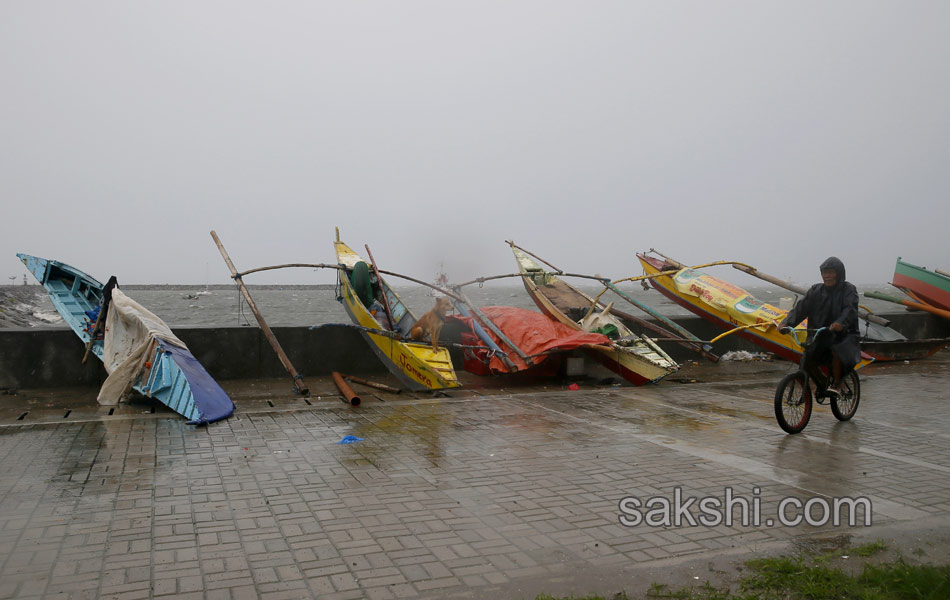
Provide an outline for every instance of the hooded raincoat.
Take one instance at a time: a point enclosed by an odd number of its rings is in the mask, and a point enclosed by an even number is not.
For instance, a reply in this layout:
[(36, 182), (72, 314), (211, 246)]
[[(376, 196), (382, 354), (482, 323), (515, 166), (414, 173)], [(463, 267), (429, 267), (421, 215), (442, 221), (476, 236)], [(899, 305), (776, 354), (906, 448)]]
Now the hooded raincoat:
[(807, 318), (809, 329), (826, 327), (837, 321), (843, 326), (843, 331), (834, 333), (831, 348), (841, 361), (846, 374), (861, 360), (858, 323), (858, 294), (855, 286), (847, 281), (844, 263), (836, 257), (830, 257), (821, 264), (820, 271), (832, 269), (837, 273), (836, 285), (829, 287), (822, 282), (811, 286), (804, 296), (788, 314), (783, 325), (796, 326)]

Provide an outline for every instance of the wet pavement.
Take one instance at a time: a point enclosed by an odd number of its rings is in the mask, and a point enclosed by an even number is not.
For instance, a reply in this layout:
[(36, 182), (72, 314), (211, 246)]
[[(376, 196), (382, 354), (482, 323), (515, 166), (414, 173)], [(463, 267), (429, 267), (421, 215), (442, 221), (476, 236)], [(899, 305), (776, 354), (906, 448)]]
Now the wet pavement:
[[(791, 364), (766, 362), (691, 365), (658, 385), (638, 388), (593, 378), (571, 391), (567, 381), (501, 382), (491, 387), (472, 386), (444, 394), (389, 394), (354, 385), (364, 401), (357, 409), (341, 402), (330, 379), (307, 379), (314, 393), (307, 399), (293, 396), (284, 380), (222, 382), (239, 406), (233, 418), (197, 429), (163, 407), (141, 400), (112, 409), (95, 405), (96, 389), (30, 390), (0, 396), (0, 598), (533, 598), (538, 594), (626, 593), (638, 598), (654, 581), (697, 584), (725, 559), (822, 542), (895, 536), (929, 548), (950, 526), (950, 413), (946, 407), (950, 370), (950, 353), (945, 351), (923, 362), (872, 365), (861, 374), (862, 400), (854, 421), (839, 424), (826, 406), (819, 406), (803, 435), (784, 435), (773, 418), (773, 387)], [(867, 498), (874, 525), (864, 526), (865, 511), (857, 510), (858, 524), (781, 525), (776, 511), (784, 500), (787, 518), (799, 517), (808, 501), (814, 521), (830, 518), (835, 500)], [(682, 523), (663, 523), (664, 503), (674, 504), (677, 495), (694, 501)], [(715, 503), (730, 497), (734, 522), (715, 524)], [(741, 524), (744, 501), (749, 515), (759, 523)], [(339, 444), (348, 434), (364, 441)]]

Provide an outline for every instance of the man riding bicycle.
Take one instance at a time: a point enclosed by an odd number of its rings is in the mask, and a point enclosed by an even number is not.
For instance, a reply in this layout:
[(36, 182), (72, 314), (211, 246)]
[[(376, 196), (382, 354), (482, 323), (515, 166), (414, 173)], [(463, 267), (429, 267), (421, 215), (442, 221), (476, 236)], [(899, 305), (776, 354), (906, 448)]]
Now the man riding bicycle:
[(858, 294), (855, 286), (845, 280), (845, 267), (841, 260), (831, 256), (820, 265), (822, 283), (811, 286), (803, 298), (799, 300), (783, 321), (779, 327), (794, 327), (807, 318), (809, 330), (827, 327), (834, 334), (827, 342), (817, 349), (815, 357), (819, 363), (830, 367), (832, 380), (829, 391), (840, 396), (840, 384), (843, 377), (849, 374), (861, 359), (858, 323)]

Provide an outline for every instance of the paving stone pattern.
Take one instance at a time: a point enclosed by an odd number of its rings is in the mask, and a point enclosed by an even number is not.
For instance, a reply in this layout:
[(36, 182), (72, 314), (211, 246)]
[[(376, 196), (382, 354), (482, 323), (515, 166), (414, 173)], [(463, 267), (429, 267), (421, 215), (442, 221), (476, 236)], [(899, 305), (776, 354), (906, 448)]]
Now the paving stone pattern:
[[(760, 544), (844, 528), (803, 526), (623, 527), (617, 503), (625, 496), (673, 498), (677, 487), (686, 496), (723, 498), (726, 488), (761, 503), (763, 517), (771, 517), (782, 498), (870, 496), (875, 524), (950, 514), (950, 431), (945, 402), (950, 373), (902, 373), (898, 370), (863, 378), (863, 402), (853, 422), (838, 423), (826, 407), (818, 407), (804, 435), (786, 436), (773, 421), (771, 399), (775, 382), (682, 384), (539, 390), (445, 398), (400, 399), (350, 408), (336, 401), (287, 408), (240, 409), (231, 419), (199, 429), (170, 414), (30, 425), (9, 422), (0, 427), (0, 598), (521, 598), (521, 581), (551, 581), (550, 593), (568, 593), (574, 573)], [(352, 445), (338, 444), (346, 434), (365, 439)]]

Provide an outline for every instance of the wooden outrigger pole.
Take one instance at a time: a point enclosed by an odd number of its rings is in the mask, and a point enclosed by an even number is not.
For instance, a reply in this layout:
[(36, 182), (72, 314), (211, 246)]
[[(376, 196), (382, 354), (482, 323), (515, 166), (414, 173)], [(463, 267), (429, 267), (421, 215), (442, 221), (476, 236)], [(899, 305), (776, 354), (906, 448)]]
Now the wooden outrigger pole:
[[(474, 315), (475, 319), (488, 327), (494, 333), (524, 361), (529, 367), (535, 364), (528, 355), (513, 342), (479, 309), (464, 295), (460, 288), (456, 288), (455, 293)], [(510, 369), (517, 370), (516, 366), (506, 355), (502, 354), (501, 359)]]
[(864, 294), (867, 297), (886, 301), (905, 306), (909, 308), (928, 312), (937, 316), (945, 318), (950, 318), (950, 311), (938, 308), (925, 303), (908, 300), (873, 291), (865, 291)]
[(309, 394), (309, 390), (302, 377), (294, 367), (261, 314), (245, 285), (242, 278), (242, 274), (237, 271), (222, 243), (213, 229), (210, 233), (231, 273), (232, 277), (238, 286), (240, 291), (258, 322), (265, 337), (271, 345), (283, 366), (292, 377), (294, 384), (294, 392), (303, 395)]
[[(593, 279), (604, 285), (605, 289), (595, 298), (588, 312), (588, 316), (597, 305), (601, 296), (609, 289), (633, 305), (667, 326), (669, 329), (615, 308), (611, 308), (611, 313), (622, 319), (630, 321), (645, 329), (664, 336), (669, 341), (674, 341), (700, 354), (713, 362), (717, 362), (720, 357), (710, 352), (711, 346), (687, 330), (650, 307), (630, 297), (619, 289), (616, 285), (607, 278), (592, 276), (583, 276), (565, 273), (561, 269), (544, 259), (509, 241), (509, 244), (517, 247), (522, 251), (552, 268), (559, 277), (580, 277)], [(663, 275), (667, 273), (662, 273), (657, 275)]]
[[(455, 289), (455, 294), (449, 294), (444, 290), (430, 284), (425, 284), (455, 299), (468, 307), (474, 315), (477, 322), (481, 322), (488, 327), (507, 345), (531, 367), (535, 363), (516, 345), (507, 338), (495, 324), (462, 293), (460, 289)], [(371, 262), (371, 266), (378, 279), (382, 271), (378, 267), (368, 245), (364, 245)], [(517, 367), (508, 357), (505, 352), (498, 356), (506, 366), (516, 372)], [(388, 299), (384, 297), (384, 306), (391, 323), (393, 321)], [(395, 273), (389, 273), (395, 276), (417, 281)]]
[[(526, 354), (513, 342), (479, 309), (462, 293), (459, 286), (454, 286), (452, 291), (409, 276), (381, 269), (376, 269), (377, 273), (398, 277), (419, 284), (437, 291), (454, 300), (466, 306), (472, 313), (475, 321), (490, 329), (509, 347), (530, 366), (534, 364), (529, 355)], [(506, 353), (502, 351), (498, 356), (510, 369), (517, 370), (516, 365), (511, 362)], [(286, 265), (290, 266), (309, 266), (314, 267), (330, 265)], [(338, 265), (333, 268), (340, 268)]]
[[(336, 264), (291, 263), (255, 268), (238, 273), (216, 233), (211, 231), (212, 236), (242, 294), (259, 323), (264, 333), (284, 367), (293, 378), (302, 385), (304, 381), (292, 364), (263, 318), (242, 280), (243, 276), (252, 273), (285, 268), (326, 268), (340, 270), (344, 267)], [(462, 293), (457, 285), (453, 292), (409, 276), (378, 268), (367, 245), (366, 249), (369, 254), (373, 269), (377, 276), (383, 274), (398, 277), (433, 289), (468, 307), (476, 322), (490, 329), (509, 347), (530, 366), (535, 364), (531, 357), (504, 335), (499, 328)], [(513, 371), (519, 370), (505, 352), (499, 348), (497, 352), (500, 359)], [(395, 336), (394, 332), (371, 331), (378, 334)], [(387, 298), (384, 307), (391, 319)], [(306, 394), (309, 390), (303, 386), (299, 393)]]
[[(391, 325), (395, 328), (395, 323), (389, 301), (388, 297), (385, 293), (381, 293), (384, 308), (388, 319)], [(377, 264), (369, 247), (368, 244), (364, 244), (364, 246), (370, 259), (373, 271), (378, 281), (380, 280), (380, 273)], [(337, 229), (337, 236), (339, 240), (339, 234)]]
[[(740, 263), (733, 263), (732, 266), (736, 269), (763, 280), (803, 296), (807, 293), (807, 289), (803, 288), (792, 283), (762, 272), (756, 268), (746, 264)], [(882, 317), (873, 314), (867, 309), (862, 306), (868, 314), (862, 317), (873, 323), (887, 327), (890, 325), (890, 321)]]
[[(680, 269), (684, 268), (695, 269), (712, 266), (729, 265), (736, 269), (763, 280), (803, 296), (807, 293), (807, 289), (763, 272), (752, 266), (738, 261), (718, 261), (696, 266), (687, 266), (651, 248), (650, 251), (662, 257), (670, 263)], [(865, 310), (868, 314), (860, 317), (870, 322), (886, 327), (890, 326), (890, 321), (873, 313), (863, 306), (858, 306)]]

